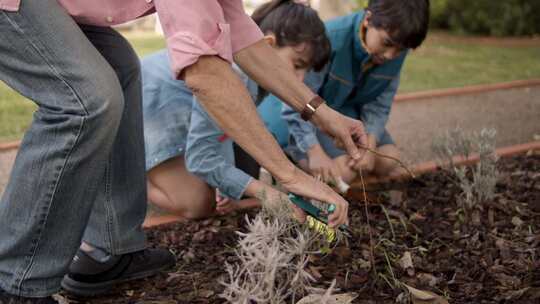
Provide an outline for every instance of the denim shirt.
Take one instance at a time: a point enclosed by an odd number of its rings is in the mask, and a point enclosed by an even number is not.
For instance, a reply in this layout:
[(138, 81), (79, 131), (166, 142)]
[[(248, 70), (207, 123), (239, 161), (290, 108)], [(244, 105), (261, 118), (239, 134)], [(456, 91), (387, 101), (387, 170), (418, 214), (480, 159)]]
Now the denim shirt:
[[(324, 98), (329, 106), (340, 113), (363, 121), (367, 133), (375, 136), (378, 143), (383, 136), (393, 100), (399, 86), (400, 72), (407, 52), (403, 52), (398, 57), (383, 64), (362, 71), (363, 67), (368, 67), (371, 57), (364, 48), (358, 35), (364, 16), (364, 10), (329, 21), (325, 24), (332, 47), (330, 62), (319, 72), (310, 71), (306, 76), (304, 82), (315, 92)], [(318, 143), (314, 125), (301, 119), (299, 113), (283, 103), (281, 117), (285, 122), (290, 138), (302, 152), (306, 152), (314, 145)], [(275, 131), (274, 133), (283, 133), (283, 131)], [(270, 96), (269, 101), (276, 97)]]
[(234, 166), (234, 156), (232, 144), (232, 140), (225, 137), (218, 125), (214, 122), (195, 97), (193, 100), (191, 116), (191, 122), (187, 138), (186, 148), (184, 156), (187, 170), (205, 181), (211, 186), (219, 189), (222, 194), (230, 198), (236, 199), (240, 199), (251, 181), (252, 177)]
[[(183, 81), (176, 80), (171, 72), (164, 73), (164, 68), (169, 66), (169, 58), (167, 52), (161, 51), (142, 60), (145, 127), (145, 138), (147, 153), (147, 170), (156, 165), (150, 154), (158, 154), (163, 151), (174, 150), (179, 154), (183, 152), (187, 170), (202, 179), (213, 187), (218, 188), (224, 196), (235, 199), (240, 199), (253, 178), (235, 167), (232, 140), (227, 138), (216, 123), (211, 118), (193, 95)], [(232, 66), (246, 85), (253, 100), (262, 99), (257, 84), (246, 76), (238, 67)], [(169, 115), (174, 115), (175, 121), (167, 122)], [(160, 127), (147, 126), (148, 124), (163, 125)], [(177, 126), (168, 130), (169, 125)], [(165, 161), (162, 156), (158, 161)]]

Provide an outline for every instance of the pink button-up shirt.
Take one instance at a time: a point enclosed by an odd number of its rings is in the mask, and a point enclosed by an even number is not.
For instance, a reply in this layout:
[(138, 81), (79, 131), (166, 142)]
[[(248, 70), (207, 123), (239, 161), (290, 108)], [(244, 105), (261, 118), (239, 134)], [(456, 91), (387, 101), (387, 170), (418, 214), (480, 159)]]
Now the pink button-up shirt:
[[(78, 23), (100, 26), (109, 26), (123, 23), (156, 12), (160, 19), (165, 35), (174, 73), (178, 76), (182, 69), (196, 62), (201, 55), (216, 55), (230, 62), (234, 53), (262, 39), (262, 33), (250, 17), (246, 15), (241, 0), (57, 0)], [(22, 0), (0, 0), (0, 10), (17, 11)]]

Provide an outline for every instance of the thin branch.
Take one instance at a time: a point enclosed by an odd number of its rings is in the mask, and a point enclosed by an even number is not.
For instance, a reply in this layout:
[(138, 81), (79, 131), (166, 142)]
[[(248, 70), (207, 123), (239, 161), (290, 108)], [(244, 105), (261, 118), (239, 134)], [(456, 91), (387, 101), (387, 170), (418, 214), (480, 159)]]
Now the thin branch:
[(362, 145), (358, 147), (366, 150), (378, 156), (385, 158), (390, 159), (396, 162), (403, 168), (407, 171), (407, 172), (413, 179), (416, 178), (416, 177), (412, 171), (400, 160), (397, 158), (387, 155), (381, 153), (376, 151), (373, 149), (372, 149)]
[(368, 200), (366, 192), (366, 188), (364, 182), (363, 174), (361, 169), (360, 168), (359, 172), (362, 188), (364, 200), (365, 211), (366, 215), (366, 219), (368, 227), (368, 231), (370, 240), (370, 261), (375, 277), (377, 274), (375, 267), (374, 248), (372, 230), (369, 217), (368, 202)]

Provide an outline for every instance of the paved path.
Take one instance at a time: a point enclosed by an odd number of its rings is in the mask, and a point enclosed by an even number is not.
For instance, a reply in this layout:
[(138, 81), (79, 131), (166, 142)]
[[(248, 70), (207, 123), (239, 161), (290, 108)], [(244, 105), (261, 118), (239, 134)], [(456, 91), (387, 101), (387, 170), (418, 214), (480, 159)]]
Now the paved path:
[(397, 144), (401, 148), (405, 161), (412, 163), (433, 160), (434, 156), (431, 151), (432, 138), (458, 126), (464, 130), (479, 131), (484, 127), (497, 129), (497, 147), (509, 146), (534, 140), (534, 135), (540, 135), (540, 86), (535, 87), (497, 91), (487, 93), (403, 102), (398, 102), (394, 104), (388, 125), (389, 130)]
[[(497, 145), (499, 147), (532, 141), (535, 135), (540, 135), (540, 86), (536, 87), (498, 91), (473, 95), (454, 97), (448, 97), (396, 103), (393, 108), (388, 125), (388, 129), (401, 149), (406, 162), (411, 163), (433, 160), (433, 156), (430, 148), (433, 137), (458, 126), (465, 130), (480, 130), (484, 127), (494, 127), (498, 130)], [(15, 151), (0, 152), (0, 193), (2, 193), (7, 181), (11, 167), (15, 157)]]
[(3, 191), (7, 183), (9, 177), (9, 173), (10, 171), (16, 155), (16, 151), (12, 150), (11, 151), (5, 152), (0, 152), (0, 194), (4, 192)]

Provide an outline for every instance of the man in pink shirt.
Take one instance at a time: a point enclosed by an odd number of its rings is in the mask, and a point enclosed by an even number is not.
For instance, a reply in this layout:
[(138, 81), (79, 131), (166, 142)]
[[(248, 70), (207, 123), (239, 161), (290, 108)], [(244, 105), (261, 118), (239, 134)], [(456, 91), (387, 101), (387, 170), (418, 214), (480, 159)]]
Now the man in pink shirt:
[[(8, 185), (0, 203), (0, 302), (27, 303), (55, 303), (50, 296), (59, 289), (61, 281), (64, 288), (81, 295), (93, 295), (109, 290), (114, 283), (155, 273), (174, 264), (174, 257), (166, 250), (146, 248), (142, 224), (146, 210), (144, 151), (142, 131), (140, 74), (137, 57), (127, 41), (110, 27), (157, 11), (165, 32), (174, 75), (185, 81), (210, 114), (231, 137), (279, 180), (288, 191), (335, 204), (337, 209), (329, 221), (333, 227), (346, 222), (348, 204), (343, 198), (290, 163), (272, 137), (265, 129), (245, 88), (230, 66), (233, 60), (254, 80), (297, 110), (307, 119), (341, 143), (356, 161), (362, 157), (355, 142), (366, 143), (362, 123), (335, 112), (298, 80), (292, 71), (262, 39), (262, 33), (245, 13), (240, 0), (0, 0), (0, 78), (11, 87), (34, 101), (39, 106), (32, 124), (24, 138)], [(79, 249), (82, 239), (86, 245)]]

